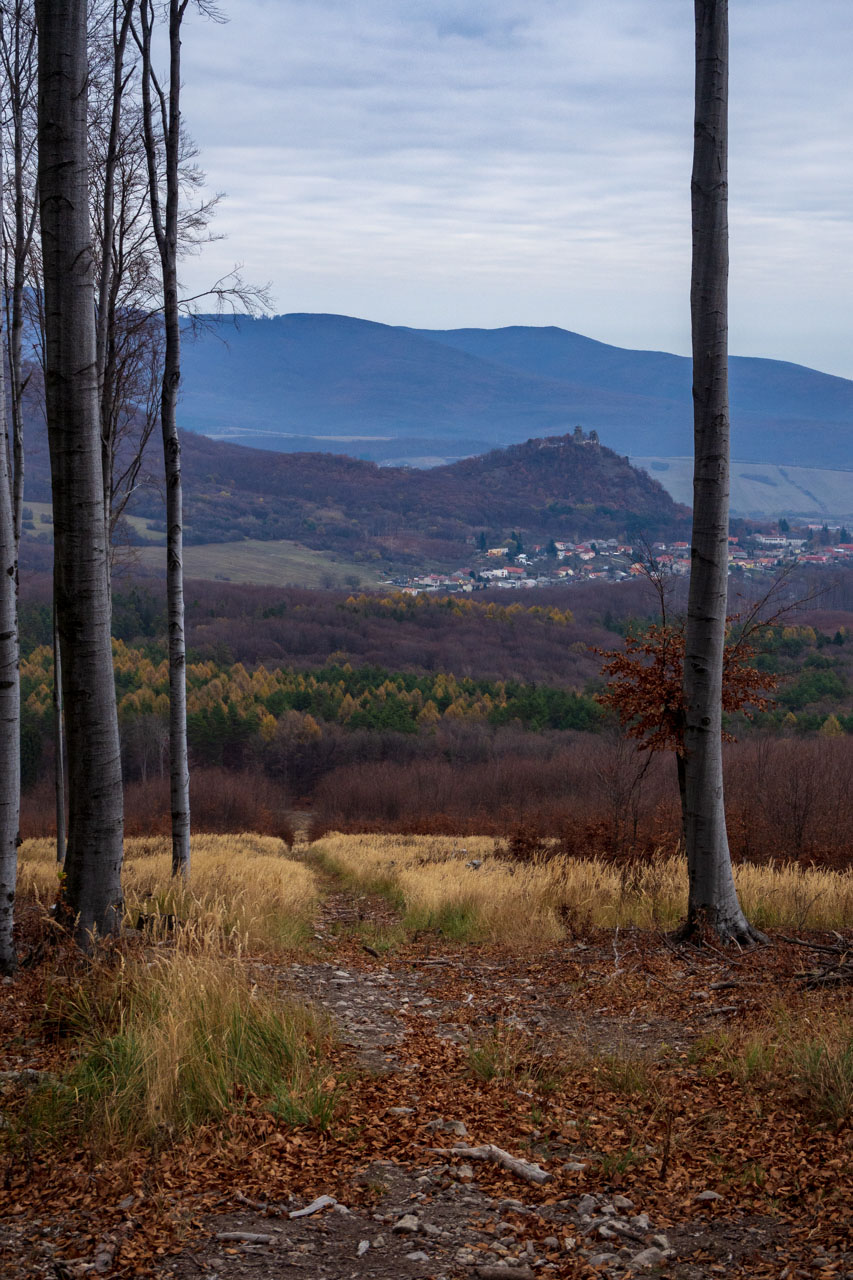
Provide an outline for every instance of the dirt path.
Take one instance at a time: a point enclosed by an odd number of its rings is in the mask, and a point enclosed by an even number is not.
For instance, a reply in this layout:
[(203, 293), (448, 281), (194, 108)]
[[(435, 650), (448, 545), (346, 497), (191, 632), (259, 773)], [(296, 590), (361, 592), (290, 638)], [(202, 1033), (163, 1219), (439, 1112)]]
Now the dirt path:
[[(765, 1107), (726, 1076), (710, 1075), (702, 1066), (702, 1046), (752, 1018), (789, 992), (792, 961), (778, 949), (752, 958), (678, 950), (649, 934), (594, 935), (545, 953), (513, 954), (499, 948), (445, 943), (435, 935), (407, 940), (386, 899), (349, 890), (326, 874), (311, 952), (290, 965), (250, 961), (256, 980), (323, 1007), (337, 1027), (351, 1075), (346, 1107), (330, 1133), (290, 1130), (271, 1121), (243, 1136), (236, 1126), (227, 1152), (198, 1156), (212, 1161), (205, 1185), (189, 1194), (175, 1177), (148, 1188), (144, 1178), (108, 1204), (94, 1194), (75, 1250), (56, 1250), (56, 1219), (26, 1208), (0, 1226), (0, 1272), (12, 1280), (73, 1280), (92, 1275), (178, 1280), (464, 1280), (529, 1280), (533, 1277), (666, 1276), (678, 1280), (708, 1280), (721, 1275), (762, 1280), (853, 1280), (848, 1187), (853, 1160), (849, 1131), (822, 1130)], [(138, 1267), (129, 1261), (133, 1239), (143, 1231), (153, 1194), (180, 1227), (181, 1242)], [(514, 1172), (476, 1150), (489, 1145), (520, 1161)], [(98, 1186), (97, 1169), (80, 1173)]]
[[(373, 1158), (353, 1177), (353, 1187), (370, 1189), (368, 1206), (342, 1198), (315, 1213), (291, 1218), (309, 1197), (267, 1208), (238, 1205), (205, 1221), (207, 1237), (193, 1252), (171, 1260), (161, 1275), (289, 1280), (306, 1274), (324, 1280), (389, 1280), (410, 1276), (433, 1280), (652, 1275), (698, 1280), (720, 1275), (853, 1277), (853, 1250), (824, 1252), (817, 1241), (800, 1250), (791, 1241), (790, 1221), (756, 1210), (753, 1199), (700, 1182), (680, 1189), (681, 1216), (643, 1185), (635, 1189), (631, 1162), (614, 1164), (602, 1187), (599, 1127), (561, 1101), (553, 1109), (542, 1080), (528, 1078), (524, 1063), (496, 1063), (515, 1114), (508, 1122), (487, 1108), (460, 1066), (471, 1043), (506, 1040), (506, 1053), (535, 1046), (541, 1062), (577, 1050), (639, 1076), (662, 1056), (683, 1063), (695, 1041), (761, 1004), (761, 979), (726, 956), (674, 955), (662, 941), (628, 935), (620, 945), (580, 942), (543, 957), (518, 957), (486, 948), (443, 946), (434, 938), (379, 954), (363, 937), (386, 934), (398, 923), (384, 898), (346, 891), (331, 881), (317, 921), (318, 959), (275, 974), (293, 992), (327, 1009), (360, 1064), (387, 1083), (376, 1123), (383, 1127), (394, 1158)], [(529, 1165), (547, 1164), (549, 1179), (540, 1186), (466, 1154), (465, 1147), (502, 1143)], [(230, 1233), (264, 1236), (263, 1242), (221, 1238)], [(660, 1145), (647, 1145), (646, 1155), (667, 1162)], [(528, 1123), (518, 1124), (519, 1101)]]

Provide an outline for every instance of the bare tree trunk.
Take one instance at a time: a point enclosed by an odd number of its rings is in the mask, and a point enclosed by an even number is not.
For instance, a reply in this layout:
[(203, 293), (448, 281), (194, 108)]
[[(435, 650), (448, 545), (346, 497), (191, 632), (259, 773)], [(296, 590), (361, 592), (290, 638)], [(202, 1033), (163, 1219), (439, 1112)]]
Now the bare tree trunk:
[(60, 866), (64, 865), (66, 853), (66, 817), (65, 794), (66, 777), (65, 758), (65, 737), (62, 690), (62, 668), (58, 629), (54, 609), (53, 630), (54, 674), (53, 693), (55, 814), (56, 822), (56, 860)]
[[(183, 551), (181, 457), (176, 411), (180, 374), (180, 334), (177, 259), (180, 187), (180, 71), (181, 25), (188, 0), (169, 0), (169, 84), (167, 93), (160, 86), (151, 63), (151, 46), (154, 15), (150, 0), (140, 0), (140, 44), (142, 56), (143, 115), (152, 217), (162, 267), (165, 340), (164, 367), (161, 400), (161, 420), (166, 476), (167, 568), (167, 603), (169, 642), (170, 708), (170, 783), (173, 874), (190, 875), (190, 829), (189, 778), (186, 721), (186, 659), (182, 559)], [(153, 94), (157, 99), (165, 164), (165, 212), (161, 204), (158, 168), (158, 147), (155, 134)]]
[(692, 183), (693, 259), (691, 285), (694, 423), (694, 498), (690, 585), (684, 659), (686, 840), (689, 884), (688, 914), (684, 934), (708, 927), (723, 939), (755, 940), (757, 936), (742, 913), (735, 889), (725, 819), (722, 759), (722, 686), (727, 597), (729, 490), (729, 429), (727, 331), (728, 240), (727, 213), (728, 13), (728, 0), (695, 0), (696, 40), (696, 77), (694, 155)]
[(36, 0), (39, 47), (39, 192), (44, 273), (46, 399), (54, 514), (54, 597), (62, 663), (69, 766), (69, 813), (64, 902), (74, 919), (77, 938), (84, 945), (93, 932), (112, 932), (120, 923), (123, 822), (121, 768), (112, 658), (96, 359), (93, 258), (89, 224), (87, 133), (87, 0)]
[[(0, 358), (0, 973), (11, 974), (17, 966), (13, 934), (20, 805), (20, 699), (17, 603), (18, 541), (16, 532), (13, 477), (11, 472), (3, 362)], [(2, 154), (0, 154), (0, 217), (2, 217)], [(0, 320), (0, 345), (3, 336)]]
[(12, 195), (11, 224), (3, 219), (4, 245), (4, 279), (10, 402), (12, 421), (13, 489), (15, 535), (19, 542), (21, 536), (24, 488), (23, 397), (26, 383), (23, 376), (22, 341), (24, 322), (24, 297), (27, 263), (34, 234), (37, 205), (32, 184), (27, 184), (27, 174), (32, 175), (34, 165), (32, 123), (36, 71), (35, 60), (35, 24), (30, 0), (14, 0), (5, 13), (6, 21), (0, 24), (0, 54), (7, 92), (6, 112), (10, 137)]
[(104, 481), (104, 513), (108, 542), (112, 531), (112, 485), (114, 461), (113, 377), (108, 375), (110, 338), (115, 326), (115, 279), (114, 246), (115, 224), (115, 181), (119, 147), (122, 104), (125, 84), (124, 57), (131, 17), (131, 4), (125, 3), (122, 18), (119, 22), (119, 0), (112, 0), (112, 40), (113, 62), (111, 114), (105, 161), (101, 236), (102, 240), (96, 328), (96, 357), (101, 419), (102, 465)]

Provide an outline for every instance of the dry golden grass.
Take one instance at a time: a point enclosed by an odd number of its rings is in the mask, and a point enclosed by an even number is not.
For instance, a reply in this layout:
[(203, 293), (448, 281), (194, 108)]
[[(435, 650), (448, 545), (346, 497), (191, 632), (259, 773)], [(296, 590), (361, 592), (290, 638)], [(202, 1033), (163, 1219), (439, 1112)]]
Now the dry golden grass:
[[(672, 928), (685, 916), (687, 884), (683, 859), (668, 857), (646, 865), (618, 866), (601, 861), (560, 858), (519, 866), (497, 855), (491, 837), (453, 837), (331, 834), (314, 846), (315, 856), (354, 882), (396, 895), (412, 927), (439, 927), (449, 936), (522, 945), (547, 945), (564, 937), (568, 926)], [(777, 867), (737, 866), (735, 874), (744, 910), (759, 927), (841, 928), (853, 918), (853, 871), (833, 872), (784, 865)], [(465, 865), (474, 859), (482, 862), (477, 870)]]
[(264, 1099), (272, 1112), (288, 1122), (326, 1124), (334, 1112), (338, 1085), (326, 1062), (332, 1028), (326, 1016), (256, 987), (240, 958), (216, 952), (216, 938), (189, 925), (165, 952), (129, 952), (117, 966), (109, 952), (103, 962), (99, 957), (78, 979), (46, 983), (45, 1020), (75, 1044), (68, 1071), (33, 1094), (25, 1119), (41, 1141), (61, 1140), (71, 1131), (83, 1130), (97, 1145), (111, 1149), (170, 1139), (237, 1109), (245, 1091)]
[[(70, 1134), (85, 1133), (95, 1146), (108, 1150), (164, 1141), (238, 1109), (245, 1094), (255, 1095), (286, 1122), (327, 1125), (337, 1104), (338, 1086), (327, 1059), (332, 1031), (327, 1017), (255, 984), (244, 953), (295, 947), (311, 930), (318, 893), (315, 874), (302, 863), (286, 857), (283, 842), (266, 836), (195, 836), (190, 885), (171, 878), (170, 842), (164, 838), (128, 839), (123, 877), (127, 919), (134, 926), (141, 914), (154, 939), (169, 938), (166, 946), (97, 947), (88, 966), (47, 980), (44, 1018), (72, 1048), (67, 1071), (34, 1093), (7, 1138), (13, 1147), (24, 1130), (43, 1142), (65, 1142)], [(58, 887), (53, 842), (35, 839), (21, 846), (20, 889), (46, 903), (54, 901)]]
[[(310, 931), (318, 892), (314, 873), (302, 863), (286, 857), (284, 843), (272, 837), (244, 834), (240, 835), (199, 835), (192, 838), (192, 872), (189, 886), (172, 880), (170, 846), (168, 837), (132, 838), (126, 841), (123, 879), (128, 921), (135, 925), (140, 914), (147, 917), (156, 932), (158, 920), (170, 916), (193, 926), (197, 934), (211, 934), (232, 948), (288, 948), (298, 945)], [(19, 888), (46, 903), (54, 900), (57, 890), (57, 874), (53, 841), (43, 839), (26, 841), (20, 851)]]

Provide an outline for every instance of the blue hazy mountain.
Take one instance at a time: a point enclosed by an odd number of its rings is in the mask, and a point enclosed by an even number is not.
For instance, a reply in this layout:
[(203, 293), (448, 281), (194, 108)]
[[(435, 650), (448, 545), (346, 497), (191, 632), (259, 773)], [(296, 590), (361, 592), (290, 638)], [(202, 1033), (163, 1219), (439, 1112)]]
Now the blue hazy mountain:
[[(576, 424), (599, 431), (602, 441), (620, 454), (670, 456), (688, 454), (692, 447), (691, 367), (689, 359), (665, 353), (617, 348), (557, 327), (511, 327), (498, 329), (416, 330), (341, 316), (297, 313), (262, 319), (209, 318), (196, 337), (185, 334), (180, 423), (187, 428), (218, 438), (279, 451), (326, 450), (382, 461), (458, 457), (531, 438), (563, 434)], [(738, 459), (817, 467), (853, 467), (853, 382), (787, 362), (733, 356), (730, 366), (733, 456)]]

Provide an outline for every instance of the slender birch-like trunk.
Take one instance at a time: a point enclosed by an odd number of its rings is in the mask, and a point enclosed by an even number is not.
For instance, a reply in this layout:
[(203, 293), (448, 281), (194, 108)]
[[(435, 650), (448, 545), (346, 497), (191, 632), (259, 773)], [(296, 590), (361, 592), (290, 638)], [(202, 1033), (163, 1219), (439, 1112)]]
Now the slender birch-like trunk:
[(4, 217), (4, 280), (10, 403), (12, 423), (13, 503), (16, 539), (20, 540), (22, 524), (25, 464), (23, 444), (23, 397), (25, 386), (23, 374), (22, 343), (24, 324), (24, 298), (28, 258), (33, 241), (37, 204), (31, 182), (26, 178), (32, 175), (34, 163), (32, 121), (36, 72), (34, 15), (29, 0), (14, 0), (14, 4), (5, 7), (4, 21), (0, 25), (0, 59), (6, 86), (6, 112), (12, 170), (10, 175), (11, 217), (9, 223)]
[[(170, 783), (173, 874), (190, 875), (190, 828), (189, 777), (186, 722), (186, 659), (184, 614), (181, 452), (176, 413), (180, 374), (180, 332), (177, 263), (180, 187), (179, 167), (181, 134), (180, 91), (181, 25), (188, 0), (169, 0), (169, 83), (167, 92), (159, 84), (150, 59), (154, 16), (151, 0), (140, 0), (140, 31), (137, 38), (142, 55), (143, 122), (148, 168), (152, 220), (162, 268), (165, 343), (161, 403), (161, 421), (166, 479), (167, 567), (167, 604), (169, 648), (170, 706)], [(158, 158), (161, 154), (165, 173), (165, 210), (161, 202)], [(155, 99), (162, 132), (161, 147), (155, 134)]]
[(55, 817), (56, 823), (56, 859), (61, 867), (65, 860), (67, 843), (65, 791), (66, 781), (65, 752), (65, 737), (62, 686), (62, 669), (58, 630), (54, 612), (53, 629), (54, 679), (53, 686), (54, 760)]
[(113, 0), (112, 11), (112, 87), (110, 120), (103, 178), (101, 267), (98, 285), (98, 305), (96, 323), (96, 357), (101, 419), (102, 463), (104, 482), (104, 510), (108, 542), (112, 532), (112, 487), (115, 449), (116, 445), (113, 414), (114, 374), (111, 346), (116, 322), (115, 217), (115, 184), (119, 150), (122, 107), (125, 85), (124, 57), (130, 26), (132, 5), (126, 0), (119, 20), (119, 0)]
[[(0, 358), (0, 973), (11, 974), (17, 966), (13, 932), (16, 887), (20, 802), (20, 700), (17, 601), (18, 538), (16, 532), (14, 490), (7, 422), (4, 365)], [(2, 216), (3, 173), (0, 153), (0, 220)], [(0, 317), (0, 347), (3, 341), (2, 322)]]
[(727, 329), (728, 241), (727, 208), (728, 0), (695, 0), (696, 48), (695, 128), (692, 191), (693, 250), (691, 288), (694, 424), (694, 494), (691, 569), (684, 665), (686, 719), (684, 775), (689, 898), (685, 934), (707, 927), (724, 939), (755, 940), (761, 936), (751, 929), (741, 909), (734, 884), (725, 819), (722, 758), (722, 683), (727, 604), (729, 491), (729, 427)]
[(87, 132), (87, 0), (36, 0), (39, 75), (38, 79), (39, 187), (44, 283), (46, 400), (54, 515), (54, 593), (65, 701), (69, 780), (68, 842), (65, 864), (64, 904), (74, 919), (77, 939), (85, 945), (94, 930), (101, 935), (116, 929), (120, 921), (123, 824), (121, 767), (112, 657), (97, 376), (94, 304), (94, 267), (89, 223)]

